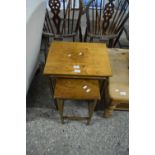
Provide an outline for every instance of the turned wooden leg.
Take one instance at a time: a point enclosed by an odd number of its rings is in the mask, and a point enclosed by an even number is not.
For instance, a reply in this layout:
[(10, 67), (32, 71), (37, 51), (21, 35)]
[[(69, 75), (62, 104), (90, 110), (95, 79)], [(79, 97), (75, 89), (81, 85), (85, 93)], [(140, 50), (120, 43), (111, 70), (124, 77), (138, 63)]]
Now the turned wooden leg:
[(116, 104), (114, 105), (110, 105), (105, 109), (104, 113), (104, 117), (111, 117), (114, 109), (116, 108)]
[(87, 125), (89, 125), (92, 117), (93, 115), (93, 113), (97, 103), (97, 100), (95, 100), (94, 103), (88, 103), (88, 109), (89, 117), (87, 123)]
[(64, 123), (63, 112), (64, 108), (64, 104), (63, 100), (57, 99), (58, 110), (60, 114), (61, 121), (62, 125)]

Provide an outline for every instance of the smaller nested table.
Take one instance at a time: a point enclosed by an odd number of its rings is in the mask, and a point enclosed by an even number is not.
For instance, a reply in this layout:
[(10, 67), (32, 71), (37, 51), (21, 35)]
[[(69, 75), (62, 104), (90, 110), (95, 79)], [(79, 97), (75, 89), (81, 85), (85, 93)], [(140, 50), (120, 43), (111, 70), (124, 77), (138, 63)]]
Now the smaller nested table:
[[(100, 95), (99, 84), (98, 80), (91, 80), (73, 79), (56, 79), (56, 83), (54, 95), (54, 98), (57, 99), (58, 108), (60, 115), (62, 124), (63, 123), (65, 118), (67, 119), (78, 120), (87, 119), (87, 124), (89, 124), (91, 120), (97, 101), (98, 100), (100, 99)], [(64, 101), (68, 99), (75, 100), (87, 100), (88, 102), (88, 117), (70, 116), (63, 116), (64, 102)], [(89, 102), (92, 101), (94, 102)]]

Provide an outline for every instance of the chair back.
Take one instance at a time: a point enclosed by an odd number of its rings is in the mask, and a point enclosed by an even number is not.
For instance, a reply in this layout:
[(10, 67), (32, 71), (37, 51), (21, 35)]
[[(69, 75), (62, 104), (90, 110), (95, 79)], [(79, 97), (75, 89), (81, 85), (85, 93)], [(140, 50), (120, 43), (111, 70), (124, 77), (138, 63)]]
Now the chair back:
[(81, 0), (49, 0), (48, 4), (50, 9), (50, 11), (47, 10), (46, 13), (44, 26), (43, 31), (46, 33), (43, 33), (52, 36), (71, 37), (75, 36), (79, 27), (81, 16), (82, 9), (82, 5)]
[(123, 27), (124, 23), (125, 23), (129, 16), (129, 1), (127, 0), (90, 0), (88, 5), (87, 6), (86, 10), (87, 26), (87, 32), (89, 36), (97, 37), (101, 37), (107, 36), (108, 39), (111, 39), (116, 38), (120, 31)]

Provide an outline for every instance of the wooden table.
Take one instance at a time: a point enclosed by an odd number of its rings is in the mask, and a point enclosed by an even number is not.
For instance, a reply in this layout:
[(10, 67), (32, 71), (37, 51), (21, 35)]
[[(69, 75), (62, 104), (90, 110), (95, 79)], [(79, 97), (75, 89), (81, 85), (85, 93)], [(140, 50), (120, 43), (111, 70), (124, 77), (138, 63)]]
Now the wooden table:
[[(112, 100), (113, 98), (113, 102), (118, 103), (120, 104), (113, 104), (113, 108), (115, 107), (115, 109), (120, 110), (129, 110), (129, 50), (127, 49), (120, 49), (114, 48), (116, 49), (108, 49), (109, 55), (110, 60), (113, 73), (113, 76), (109, 78), (109, 85), (107, 91), (108, 89), (109, 96), (111, 99)], [(125, 95), (120, 95), (120, 91), (123, 92), (121, 91), (125, 92)], [(108, 108), (111, 109), (113, 109), (112, 108)]]
[(107, 78), (112, 75), (112, 73), (108, 54), (107, 49), (105, 44), (101, 43), (91, 43), (71, 42), (66, 42), (54, 41), (56, 42), (52, 42), (51, 46), (50, 46), (47, 59), (44, 70), (44, 75), (48, 76), (50, 80), (50, 84), (52, 85), (51, 89), (53, 92), (54, 88), (53, 83), (51, 79), (52, 78), (60, 78), (58, 77), (65, 78), (73, 78), (94, 79), (100, 79), (102, 80)]
[(93, 78), (98, 79), (108, 77), (112, 75), (111, 68), (107, 51), (106, 45), (102, 43), (89, 43), (69, 42), (53, 42), (50, 47), (47, 59), (44, 70), (44, 74), (49, 76), (58, 77), (62, 77), (83, 78)]

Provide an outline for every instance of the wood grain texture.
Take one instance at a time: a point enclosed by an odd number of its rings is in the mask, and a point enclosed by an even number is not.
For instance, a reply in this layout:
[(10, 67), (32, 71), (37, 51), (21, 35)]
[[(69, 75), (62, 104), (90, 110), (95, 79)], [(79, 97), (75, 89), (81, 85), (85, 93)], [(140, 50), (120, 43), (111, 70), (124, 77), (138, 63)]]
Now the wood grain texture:
[[(45, 20), (43, 30), (43, 36), (47, 37), (51, 39), (62, 40), (65, 38), (73, 38), (73, 42), (78, 33), (78, 31), (80, 28), (81, 17), (83, 8), (82, 5), (82, 1), (80, 0), (67, 0), (69, 1), (63, 0), (48, 0), (48, 5), (50, 8), (50, 12), (47, 8), (46, 11)], [(79, 37), (80, 41), (82, 41), (82, 40), (81, 36)], [(82, 35), (80, 31), (79, 30), (80, 35), (81, 35)]]
[[(52, 43), (49, 50), (46, 64), (44, 70), (44, 74), (46, 75), (59, 76), (63, 77), (67, 76), (80, 77), (91, 77), (100, 78), (107, 77), (112, 75), (111, 68), (107, 51), (106, 45), (102, 43), (89, 43), (69, 42), (55, 42), (57, 41), (53, 42)], [(80, 73), (74, 72), (74, 68), (72, 67), (75, 65), (79, 65), (79, 67)]]
[[(115, 49), (115, 51), (109, 51), (110, 60), (113, 72), (113, 76), (109, 78), (109, 92), (110, 98), (114, 101), (120, 102), (120, 103), (124, 102), (125, 103), (129, 102), (129, 68), (128, 70), (129, 62), (129, 54), (128, 50), (119, 50)], [(121, 95), (121, 91), (126, 93), (126, 95)], [(125, 93), (122, 93), (123, 94)]]
[(116, 39), (118, 41), (117, 39), (125, 23), (129, 17), (129, 4), (128, 0), (100, 0), (102, 1), (94, 0), (90, 0), (84, 10), (86, 10), (83, 12), (86, 12), (87, 26), (86, 30), (85, 37), (84, 41), (87, 41), (88, 36), (92, 42), (94, 38), (100, 40), (104, 41), (108, 41), (108, 47), (115, 47), (116, 41), (115, 44), (113, 43)]
[[(87, 80), (71, 79), (57, 79), (56, 82), (55, 90), (54, 94), (54, 98), (61, 99), (68, 99), (85, 100), (91, 100), (100, 99), (99, 83), (98, 80)], [(87, 86), (87, 88), (82, 88), (85, 86)], [(86, 91), (89, 89), (89, 92)]]
[(108, 93), (108, 105), (105, 110), (104, 112), (104, 116), (107, 117), (111, 117), (113, 112), (113, 110), (117, 109), (120, 110), (128, 110), (129, 106), (129, 52), (128, 50), (120, 49), (109, 49), (108, 53), (109, 51), (110, 60), (113, 72), (113, 76), (109, 78)]

